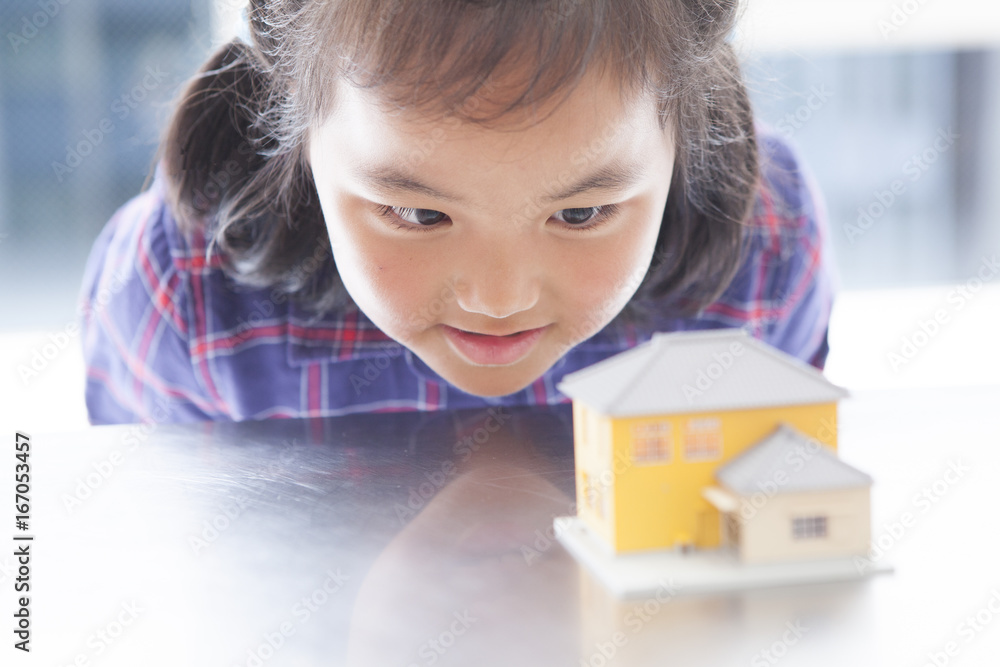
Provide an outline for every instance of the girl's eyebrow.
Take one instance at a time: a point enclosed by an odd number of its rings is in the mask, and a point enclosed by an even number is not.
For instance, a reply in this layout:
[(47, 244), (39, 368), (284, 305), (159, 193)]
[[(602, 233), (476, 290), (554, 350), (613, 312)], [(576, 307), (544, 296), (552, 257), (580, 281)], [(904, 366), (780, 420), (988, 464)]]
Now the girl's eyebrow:
[[(634, 161), (624, 161), (616, 158), (581, 180), (562, 189), (542, 196), (536, 201), (540, 203), (549, 203), (567, 199), (591, 190), (625, 190), (640, 180), (643, 174), (641, 163)], [(453, 203), (465, 204), (461, 197), (445, 192), (422, 182), (415, 177), (391, 165), (363, 167), (359, 173), (360, 179), (382, 191), (397, 193), (413, 193)], [(564, 183), (566, 176), (561, 173), (558, 183)]]

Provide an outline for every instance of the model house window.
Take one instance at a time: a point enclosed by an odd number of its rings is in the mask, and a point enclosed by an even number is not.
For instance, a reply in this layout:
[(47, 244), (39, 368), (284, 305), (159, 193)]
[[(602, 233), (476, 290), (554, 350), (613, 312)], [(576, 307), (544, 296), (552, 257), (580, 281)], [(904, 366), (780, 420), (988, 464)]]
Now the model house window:
[(632, 462), (637, 463), (665, 463), (670, 461), (672, 457), (671, 427), (669, 422), (662, 421), (660, 422), (649, 422), (632, 425)]
[(684, 437), (684, 460), (695, 461), (718, 460), (722, 455), (722, 437), (721, 418), (699, 418), (689, 420), (685, 428)]
[(792, 530), (794, 539), (817, 539), (827, 537), (827, 516), (810, 516), (808, 517), (795, 517), (792, 521)]

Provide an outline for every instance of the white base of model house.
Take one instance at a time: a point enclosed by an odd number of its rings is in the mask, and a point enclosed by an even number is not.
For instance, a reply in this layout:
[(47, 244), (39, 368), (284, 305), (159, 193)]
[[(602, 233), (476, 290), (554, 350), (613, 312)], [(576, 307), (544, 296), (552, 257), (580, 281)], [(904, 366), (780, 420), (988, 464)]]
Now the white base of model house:
[(728, 592), (754, 588), (863, 579), (871, 574), (892, 571), (892, 567), (883, 561), (852, 557), (818, 560), (755, 564), (742, 564), (730, 550), (695, 550), (684, 553), (674, 550), (635, 553), (616, 555), (586, 527), (579, 517), (555, 517), (553, 530), (558, 539), (575, 558), (589, 568), (617, 597), (646, 597), (667, 589), (673, 594)]

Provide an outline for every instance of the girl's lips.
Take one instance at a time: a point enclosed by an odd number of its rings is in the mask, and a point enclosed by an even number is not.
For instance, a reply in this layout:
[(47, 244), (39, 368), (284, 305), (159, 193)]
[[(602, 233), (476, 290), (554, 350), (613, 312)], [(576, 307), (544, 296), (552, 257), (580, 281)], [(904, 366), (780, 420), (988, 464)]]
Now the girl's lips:
[(546, 327), (529, 330), (506, 336), (494, 336), (467, 332), (447, 325), (443, 325), (447, 340), (458, 353), (473, 364), (499, 366), (512, 364), (523, 358), (533, 349), (544, 332)]

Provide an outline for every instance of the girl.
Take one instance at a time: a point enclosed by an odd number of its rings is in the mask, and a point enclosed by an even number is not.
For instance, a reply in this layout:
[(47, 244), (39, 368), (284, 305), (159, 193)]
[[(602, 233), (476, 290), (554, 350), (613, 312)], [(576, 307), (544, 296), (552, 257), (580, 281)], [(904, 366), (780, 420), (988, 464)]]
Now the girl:
[(214, 54), (184, 92), (165, 136), (153, 185), (116, 214), (96, 242), (86, 271), (83, 298), (88, 407), (92, 423), (323, 416), (363, 411), (417, 410), (566, 402), (554, 386), (564, 375), (647, 340), (657, 331), (744, 326), (754, 335), (815, 365), (823, 366), (832, 289), (821, 217), (810, 183), (789, 148), (773, 137), (758, 135), (734, 53), (725, 40), (736, 20), (737, 0), (271, 0), (253, 0), (248, 7), (251, 43), (235, 40)]

